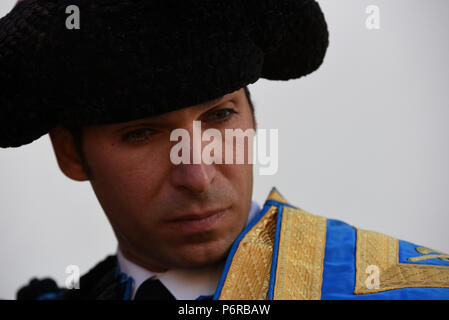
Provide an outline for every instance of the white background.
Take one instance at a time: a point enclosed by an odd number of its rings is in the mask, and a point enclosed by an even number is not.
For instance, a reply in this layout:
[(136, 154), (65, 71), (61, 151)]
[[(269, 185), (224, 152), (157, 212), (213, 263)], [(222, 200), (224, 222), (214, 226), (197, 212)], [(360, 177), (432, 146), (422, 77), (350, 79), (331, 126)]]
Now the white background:
[[(254, 199), (262, 204), (272, 186), (276, 186), (290, 202), (312, 213), (341, 220), (359, 227), (384, 233), (441, 251), (449, 252), (449, 91), (448, 0), (395, 0), (320, 0), (330, 28), (330, 46), (324, 63), (319, 71), (303, 79), (285, 82), (260, 80), (250, 87), (257, 112), (259, 128), (279, 128), (279, 170), (275, 176), (255, 176)], [(51, 276), (64, 286), (66, 265), (77, 264), (85, 272), (107, 255), (115, 252), (116, 240), (89, 183), (68, 180), (59, 169), (47, 134), (32, 144), (18, 148), (0, 149), (0, 252), (1, 260), (0, 283), (0, 298), (14, 298), (16, 290), (34, 277)], [(368, 30), (365, 26), (367, 5), (377, 5), (380, 9), (380, 30)], [(13, 6), (14, 0), (0, 0), (0, 16), (5, 15)]]

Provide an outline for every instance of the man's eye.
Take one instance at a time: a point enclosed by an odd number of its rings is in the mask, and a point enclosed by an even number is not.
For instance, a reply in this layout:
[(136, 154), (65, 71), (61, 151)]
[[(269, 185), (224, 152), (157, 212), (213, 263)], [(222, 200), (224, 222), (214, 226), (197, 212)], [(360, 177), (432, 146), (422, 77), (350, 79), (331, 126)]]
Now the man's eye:
[(206, 117), (205, 122), (211, 121), (220, 122), (225, 122), (231, 119), (234, 114), (238, 114), (237, 113), (234, 109), (220, 109), (215, 111), (210, 115)]
[(143, 129), (134, 130), (127, 133), (123, 135), (122, 140), (124, 141), (135, 142), (139, 142), (146, 141), (154, 132), (153, 130), (146, 128), (141, 128)]

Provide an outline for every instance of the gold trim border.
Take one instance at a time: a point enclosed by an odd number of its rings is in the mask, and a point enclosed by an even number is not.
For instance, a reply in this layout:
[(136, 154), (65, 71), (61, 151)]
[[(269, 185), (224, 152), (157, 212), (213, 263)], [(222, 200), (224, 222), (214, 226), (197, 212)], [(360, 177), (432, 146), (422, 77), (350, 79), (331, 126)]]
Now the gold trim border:
[(281, 228), (277, 266), (273, 298), (284, 300), (319, 300), (321, 297), (321, 291), (323, 271), (323, 266), (326, 237), (327, 222), (326, 218), (313, 215), (300, 209), (292, 208), (284, 206), (282, 215)]
[(285, 204), (288, 204), (288, 202), (274, 187), (270, 192), (266, 200), (267, 201), (271, 200), (274, 201)]
[(268, 295), (269, 282), (275, 231), (278, 208), (279, 207), (272, 205), (264, 215), (241, 240), (235, 253), (219, 297), (220, 300), (263, 300), (267, 299)]
[[(375, 293), (395, 289), (418, 287), (436, 287), (449, 288), (449, 267), (445, 266), (425, 265), (415, 264), (399, 263), (399, 240), (380, 233), (361, 229), (357, 229), (356, 258), (356, 281), (354, 294), (364, 294)], [(374, 265), (379, 268), (379, 288), (368, 288), (365, 283), (368, 276), (366, 272), (368, 266)]]

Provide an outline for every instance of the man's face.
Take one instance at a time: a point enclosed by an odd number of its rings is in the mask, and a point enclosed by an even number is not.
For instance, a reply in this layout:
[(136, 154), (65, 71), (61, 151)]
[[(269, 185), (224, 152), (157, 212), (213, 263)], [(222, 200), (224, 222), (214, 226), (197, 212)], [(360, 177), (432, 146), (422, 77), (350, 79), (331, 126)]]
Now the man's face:
[[(173, 164), (170, 158), (170, 150), (178, 141), (170, 141), (170, 133), (177, 128), (186, 129), (193, 138), (193, 120), (200, 120), (202, 130), (216, 128), (222, 133), (224, 146), (225, 129), (254, 129), (254, 121), (244, 90), (240, 89), (223, 97), (220, 101), (210, 105), (199, 105), (145, 119), (117, 124), (84, 127), (84, 155), (93, 175), (91, 185), (113, 228), (123, 253), (131, 260), (153, 271), (162, 271), (168, 268), (191, 268), (214, 264), (223, 259), (235, 239), (245, 226), (251, 204), (253, 178), (252, 165), (247, 161), (243, 164)], [(210, 142), (202, 142), (203, 147)]]

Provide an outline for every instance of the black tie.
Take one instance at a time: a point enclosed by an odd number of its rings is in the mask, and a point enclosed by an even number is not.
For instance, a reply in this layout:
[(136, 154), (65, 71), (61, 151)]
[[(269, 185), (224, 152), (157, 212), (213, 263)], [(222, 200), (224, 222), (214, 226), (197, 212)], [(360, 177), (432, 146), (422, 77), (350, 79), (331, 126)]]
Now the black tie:
[(134, 298), (136, 300), (176, 300), (175, 298), (163, 284), (157, 279), (149, 278), (142, 283), (138, 288)]

